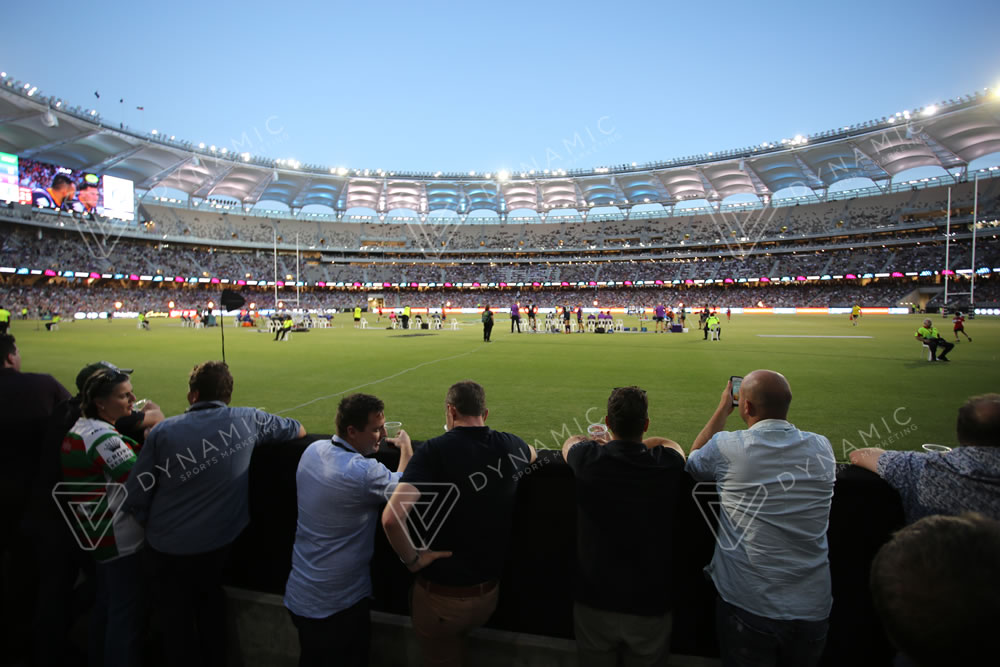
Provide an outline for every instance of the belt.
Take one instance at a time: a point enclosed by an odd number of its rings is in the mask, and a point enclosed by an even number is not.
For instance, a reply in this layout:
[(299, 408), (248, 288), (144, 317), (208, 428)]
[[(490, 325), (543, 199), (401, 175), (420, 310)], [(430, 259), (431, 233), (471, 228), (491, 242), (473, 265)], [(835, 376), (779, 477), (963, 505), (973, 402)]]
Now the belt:
[(460, 598), (481, 596), (495, 589), (498, 584), (498, 580), (493, 580), (478, 584), (469, 586), (453, 586), (440, 584), (429, 581), (419, 575), (416, 579), (416, 583), (430, 593), (442, 596)]

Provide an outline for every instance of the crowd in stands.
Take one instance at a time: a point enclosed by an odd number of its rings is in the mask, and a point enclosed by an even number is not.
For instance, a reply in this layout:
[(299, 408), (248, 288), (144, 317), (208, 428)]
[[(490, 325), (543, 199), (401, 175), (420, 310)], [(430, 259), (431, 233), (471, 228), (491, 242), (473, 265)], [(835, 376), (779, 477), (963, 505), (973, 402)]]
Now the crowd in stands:
[[(216, 211), (203, 204), (200, 209), (184, 209), (148, 203), (141, 207), (144, 219), (156, 223), (147, 229), (150, 234), (271, 244), (277, 236), (280, 243), (294, 244), (296, 235), (302, 247), (324, 249), (373, 250), (395, 247), (428, 252), (483, 249), (502, 251), (573, 248), (612, 248), (775, 239), (791, 239), (805, 235), (831, 235), (888, 229), (913, 223), (938, 224), (945, 219), (948, 198), (943, 188), (929, 188), (871, 197), (743, 210), (721, 209), (709, 215), (704, 212), (639, 220), (609, 219), (529, 223), (513, 221), (502, 224), (462, 224), (457, 217), (405, 218), (406, 222), (353, 222), (307, 221), (281, 217), (267, 218)], [(953, 219), (966, 219), (971, 210), (973, 188), (969, 182), (952, 187)], [(992, 187), (980, 191), (979, 212), (985, 216), (997, 213), (999, 204)]]
[[(566, 303), (591, 307), (596, 301), (600, 307), (651, 307), (658, 303), (734, 307), (804, 307), (893, 306), (921, 285), (935, 284), (883, 279), (863, 286), (843, 281), (801, 284), (702, 286), (601, 288), (411, 289), (383, 288), (378, 290), (388, 307), (438, 307), (447, 302), (453, 307), (508, 306), (514, 302), (532, 302), (541, 307), (560, 306)], [(0, 303), (15, 313), (27, 307), (32, 318), (51, 313), (72, 314), (78, 312), (166, 312), (173, 301), (175, 309), (204, 309), (209, 302), (219, 303), (221, 285), (179, 286), (147, 283), (125, 287), (83, 286), (82, 280), (61, 284), (31, 284), (14, 282), (0, 285)], [(349, 290), (345, 289), (303, 288), (297, 296), (293, 289), (283, 288), (277, 293), (283, 308), (293, 308), (297, 302), (304, 309), (341, 309), (367, 306), (367, 297), (372, 289)], [(997, 307), (1000, 303), (1000, 279), (982, 279), (976, 283), (976, 303), (983, 307)], [(247, 301), (265, 309), (275, 307), (272, 288), (240, 288)], [(952, 284), (952, 292), (968, 291), (968, 282)], [(942, 298), (937, 295), (929, 305), (940, 306)]]
[[(308, 282), (554, 282), (747, 278), (810, 275), (935, 270), (944, 269), (944, 244), (938, 240), (899, 245), (861, 245), (879, 241), (870, 237), (858, 240), (859, 248), (764, 253), (761, 247), (732, 247), (721, 253), (687, 253), (666, 259), (597, 261), (592, 257), (581, 257), (575, 261), (495, 262), (433, 262), (433, 257), (423, 256), (417, 262), (346, 260), (335, 263), (322, 261), (315, 250), (299, 253), (299, 278)], [(141, 242), (125, 238), (105, 240), (67, 230), (34, 229), (11, 225), (0, 227), (0, 265), (62, 272), (66, 270), (171, 276), (269, 280), (276, 274), (281, 281), (295, 276), (296, 260), (294, 253), (280, 252), (276, 261), (269, 250), (204, 247), (160, 241)], [(1000, 250), (989, 234), (980, 239), (976, 251), (976, 266), (992, 268), (1000, 265)], [(967, 239), (951, 243), (950, 264), (953, 269), (971, 265), (971, 245)]]

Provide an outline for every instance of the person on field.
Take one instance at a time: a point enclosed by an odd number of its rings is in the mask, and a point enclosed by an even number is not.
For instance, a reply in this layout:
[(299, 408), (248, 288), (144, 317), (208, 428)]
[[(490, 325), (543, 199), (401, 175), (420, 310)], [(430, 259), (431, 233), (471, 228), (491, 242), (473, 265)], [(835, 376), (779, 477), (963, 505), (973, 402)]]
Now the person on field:
[(961, 312), (957, 312), (953, 318), (953, 332), (955, 337), (955, 341), (959, 342), (959, 332), (967, 337), (968, 342), (972, 342), (971, 338), (964, 329), (965, 318)]
[(494, 316), (488, 305), (486, 305), (482, 314), (483, 334), (484, 342), (490, 342), (491, 334), (494, 324)]
[[(930, 362), (939, 361), (948, 362), (947, 354), (954, 348), (954, 344), (949, 342), (940, 336), (937, 328), (933, 327), (931, 319), (924, 319), (923, 326), (918, 329), (915, 335), (918, 341), (926, 345), (929, 349), (931, 357)], [(943, 350), (939, 356), (938, 351), (939, 348)]]

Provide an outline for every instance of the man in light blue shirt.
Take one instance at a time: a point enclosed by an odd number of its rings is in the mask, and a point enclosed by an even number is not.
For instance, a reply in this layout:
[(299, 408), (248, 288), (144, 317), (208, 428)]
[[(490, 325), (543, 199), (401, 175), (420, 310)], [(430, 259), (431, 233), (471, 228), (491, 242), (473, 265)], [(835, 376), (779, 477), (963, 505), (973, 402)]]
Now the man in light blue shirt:
[[(392, 492), (412, 455), (411, 441), (404, 430), (395, 438), (386, 440), (384, 405), (376, 396), (355, 394), (341, 399), (336, 416), (337, 434), (330, 439), (314, 442), (303, 453), (296, 472), (298, 516), (291, 571), (286, 587), (284, 602), (298, 631), (301, 650), (299, 666), (344, 665), (359, 667), (368, 664), (370, 633), (369, 598), (372, 593), (369, 565), (374, 551), (374, 535), (381, 507)], [(392, 472), (377, 460), (365, 457), (376, 452), (384, 439), (400, 449), (398, 472)]]
[(246, 407), (229, 407), (235, 382), (225, 362), (211, 361), (197, 365), (189, 375), (188, 411), (162, 421), (150, 431), (129, 476), (123, 511), (133, 512), (143, 524), (157, 589), (157, 605), (164, 618), (164, 665), (224, 665), (226, 653), (226, 599), (222, 587), (232, 543), (249, 523), (249, 466), (254, 447), (268, 441), (291, 441), (305, 436), (305, 429), (297, 421)]
[(739, 414), (750, 429), (736, 432), (722, 431), (735, 405), (730, 381), (716, 410), (693, 444), (685, 469), (697, 480), (715, 483), (719, 496), (717, 541), (713, 558), (706, 570), (717, 588), (717, 632), (724, 666), (789, 664), (804, 667), (817, 664), (824, 647), (832, 598), (826, 534), (835, 478), (835, 457), (828, 438), (800, 430), (786, 420), (792, 392), (785, 377), (773, 371), (757, 370), (746, 376), (738, 393)]

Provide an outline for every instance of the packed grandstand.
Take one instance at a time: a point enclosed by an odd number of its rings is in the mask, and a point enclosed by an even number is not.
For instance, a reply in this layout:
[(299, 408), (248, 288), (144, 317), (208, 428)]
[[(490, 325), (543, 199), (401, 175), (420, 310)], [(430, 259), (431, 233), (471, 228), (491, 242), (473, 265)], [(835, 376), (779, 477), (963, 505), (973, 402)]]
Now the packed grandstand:
[[(0, 301), (7, 309), (37, 312), (141, 312), (204, 307), (225, 287), (238, 287), (257, 308), (341, 309), (360, 305), (460, 307), (530, 301), (543, 306), (651, 307), (655, 303), (744, 307), (942, 306), (946, 277), (957, 304), (967, 308), (974, 277), (976, 306), (995, 307), (1000, 297), (1000, 168), (969, 169), (969, 162), (1000, 149), (1000, 125), (988, 107), (997, 103), (974, 95), (927, 110), (910, 112), (790, 141), (659, 163), (550, 173), (410, 174), (297, 165), (103, 125), (98, 116), (31, 93), (9, 76), (0, 85), (0, 149), (18, 168), (0, 212)], [(104, 209), (47, 205), (30, 196), (60, 173), (99, 184)], [(128, 215), (108, 216), (112, 187), (134, 182), (138, 205)], [(946, 175), (902, 182), (894, 176), (922, 165), (942, 167)], [(868, 178), (876, 185), (850, 190), (830, 188), (847, 178)], [(752, 201), (733, 202), (734, 195), (752, 195)]]

